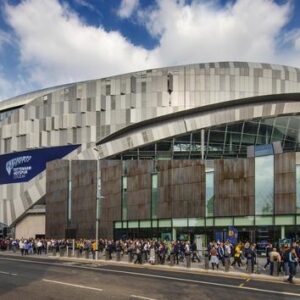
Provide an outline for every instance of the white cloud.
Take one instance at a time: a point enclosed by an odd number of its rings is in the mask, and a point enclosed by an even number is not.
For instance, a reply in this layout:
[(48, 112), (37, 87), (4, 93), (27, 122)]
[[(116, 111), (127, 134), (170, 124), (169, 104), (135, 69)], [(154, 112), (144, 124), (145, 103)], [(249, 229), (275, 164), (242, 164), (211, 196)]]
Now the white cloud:
[[(291, 32), (284, 29), (290, 20), (293, 9), (291, 1), (280, 5), (271, 0), (239, 0), (230, 2), (225, 8), (218, 5), (219, 1), (212, 1), (192, 0), (189, 5), (183, 0), (157, 0), (155, 5), (144, 10), (134, 1), (123, 1), (120, 8), (124, 5), (123, 17), (130, 16), (136, 10), (139, 22), (145, 26), (151, 35), (158, 39), (158, 46), (151, 50), (147, 50), (140, 46), (135, 46), (118, 31), (108, 31), (101, 27), (97, 28), (86, 24), (70, 7), (58, 0), (24, 0), (18, 5), (14, 6), (6, 5), (5, 12), (7, 21), (14, 31), (20, 54), (20, 64), (19, 69), (27, 71), (23, 75), (24, 81), (19, 85), (21, 90), (25, 86), (36, 87), (43, 87), (75, 81), (109, 76), (115, 74), (171, 65), (190, 63), (233, 60), (278, 63), (300, 66), (300, 28), (294, 28)], [(129, 7), (130, 2), (135, 4), (134, 8), (126, 11), (125, 7)], [(2, 76), (2, 83), (6, 78)]]
[(11, 43), (11, 39), (9, 35), (5, 32), (1, 30), (0, 31), (0, 50), (2, 49), (5, 44), (7, 44)]
[(96, 13), (100, 16), (102, 16), (102, 15), (99, 9), (96, 8), (98, 7), (95, 7), (92, 3), (87, 0), (74, 0), (74, 2), (78, 5), (86, 8)]
[(160, 39), (160, 45), (155, 51), (160, 60), (167, 64), (179, 64), (193, 62), (200, 62), (231, 60), (237, 60), (275, 62), (277, 61), (277, 39), (284, 25), (288, 22), (291, 10), (290, 4), (278, 5), (272, 1), (264, 0), (239, 0), (234, 3), (222, 8), (217, 6), (216, 2), (192, 1), (192, 5), (187, 5), (182, 1), (162, 0), (164, 1), (157, 1), (157, 7), (153, 9), (139, 12), (140, 20), (144, 20), (145, 25), (151, 34)]
[(21, 55), (20, 59), (22, 65), (26, 67), (30, 76), (29, 81), (38, 83), (42, 86), (106, 76), (122, 72), (128, 72), (158, 64), (152, 57), (150, 52), (140, 47), (135, 46), (128, 41), (117, 31), (107, 31), (101, 27), (97, 28), (84, 24), (74, 12), (72, 12), (65, 6), (60, 5), (58, 1), (27, 0), (17, 6), (6, 6), (7, 19), (17, 35)]
[(118, 16), (121, 18), (129, 18), (138, 7), (139, 5), (139, 0), (121, 0), (121, 3), (119, 8), (117, 12)]
[(4, 72), (3, 73), (3, 69), (0, 65), (0, 99), (7, 99), (13, 95), (18, 95), (22, 94), (27, 91), (33, 90), (37, 87), (33, 85), (32, 85), (22, 78), (18, 76), (12, 80), (7, 79)]

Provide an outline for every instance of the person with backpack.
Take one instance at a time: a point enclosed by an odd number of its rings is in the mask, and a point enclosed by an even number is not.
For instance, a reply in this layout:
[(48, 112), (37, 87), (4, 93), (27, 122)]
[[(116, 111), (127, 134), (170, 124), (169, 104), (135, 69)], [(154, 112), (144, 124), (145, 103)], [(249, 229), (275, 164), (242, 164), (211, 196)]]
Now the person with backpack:
[(192, 262), (195, 262), (197, 260), (200, 264), (200, 259), (197, 252), (197, 246), (195, 240), (191, 245), (192, 258)]
[(296, 274), (297, 258), (296, 251), (295, 247), (292, 246), (289, 253), (289, 276), (287, 280), (288, 282), (293, 283), (294, 283), (293, 278), (294, 278)]
[(250, 265), (251, 271), (251, 273), (254, 273), (254, 267), (256, 259), (255, 245), (253, 244), (250, 245), (250, 246), (246, 248), (244, 254), (247, 261), (247, 269)]
[(224, 267), (225, 265), (225, 251), (224, 244), (221, 242), (218, 246), (217, 250), (218, 254), (218, 257)]
[(267, 267), (270, 263), (270, 253), (271, 253), (273, 249), (273, 246), (270, 242), (266, 248), (266, 255), (267, 261), (265, 265), (264, 264), (264, 269), (265, 271)]

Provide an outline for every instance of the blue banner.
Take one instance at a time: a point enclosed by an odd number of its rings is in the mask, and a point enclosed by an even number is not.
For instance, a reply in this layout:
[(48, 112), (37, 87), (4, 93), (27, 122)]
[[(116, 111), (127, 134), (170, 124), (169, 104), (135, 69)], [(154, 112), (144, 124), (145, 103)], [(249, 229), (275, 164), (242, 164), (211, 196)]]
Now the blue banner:
[(228, 231), (228, 238), (229, 242), (233, 245), (237, 244), (238, 240), (238, 232), (237, 228), (233, 227), (234, 226), (229, 226)]
[(65, 156), (80, 146), (78, 145), (66, 145), (68, 146), (63, 146), (47, 148), (44, 148), (6, 154), (0, 156), (0, 184), (7, 184), (11, 183), (24, 182), (28, 181), (40, 173), (45, 170), (47, 162), (57, 159), (59, 159)]

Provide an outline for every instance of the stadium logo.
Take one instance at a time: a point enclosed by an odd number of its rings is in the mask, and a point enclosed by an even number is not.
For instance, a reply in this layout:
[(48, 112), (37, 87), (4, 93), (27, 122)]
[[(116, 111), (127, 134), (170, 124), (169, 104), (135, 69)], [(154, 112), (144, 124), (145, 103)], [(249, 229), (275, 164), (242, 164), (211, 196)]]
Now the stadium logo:
[(9, 175), (10, 175), (12, 170), (16, 167), (22, 164), (29, 162), (31, 160), (32, 156), (19, 156), (21, 157), (17, 157), (10, 160), (6, 163), (6, 170), (8, 174)]

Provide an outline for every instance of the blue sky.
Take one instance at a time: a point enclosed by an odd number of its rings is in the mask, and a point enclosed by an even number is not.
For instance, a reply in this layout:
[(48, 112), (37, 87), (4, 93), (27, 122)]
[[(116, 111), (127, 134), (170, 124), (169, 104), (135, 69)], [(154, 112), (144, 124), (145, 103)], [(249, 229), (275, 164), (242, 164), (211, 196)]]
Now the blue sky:
[(300, 67), (300, 1), (295, 0), (168, 0), (0, 0), (0, 100), (33, 90), (64, 83), (103, 77), (150, 68), (191, 63), (232, 60), (277, 63)]

